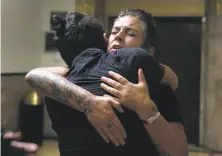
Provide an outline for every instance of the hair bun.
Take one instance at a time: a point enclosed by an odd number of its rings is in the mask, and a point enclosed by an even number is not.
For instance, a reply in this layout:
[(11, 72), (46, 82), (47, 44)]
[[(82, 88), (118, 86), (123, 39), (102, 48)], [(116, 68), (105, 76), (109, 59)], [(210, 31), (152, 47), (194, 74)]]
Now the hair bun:
[(57, 32), (61, 32), (64, 28), (65, 24), (65, 20), (59, 16), (57, 15), (52, 15), (51, 19), (51, 23), (52, 29), (56, 31)]

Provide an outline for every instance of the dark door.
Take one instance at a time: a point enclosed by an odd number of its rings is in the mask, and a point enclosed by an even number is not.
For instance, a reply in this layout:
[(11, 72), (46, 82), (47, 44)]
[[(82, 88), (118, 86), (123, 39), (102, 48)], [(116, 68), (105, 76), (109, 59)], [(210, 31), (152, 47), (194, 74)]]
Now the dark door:
[(165, 18), (167, 17), (162, 18), (158, 17), (160, 18), (155, 18), (157, 23), (158, 37), (158, 43), (156, 49), (156, 58), (161, 62), (170, 66), (177, 74), (179, 78), (179, 86), (175, 93), (179, 99), (181, 111), (185, 124), (185, 128), (189, 143), (198, 144), (199, 136), (199, 120), (200, 86), (200, 69), (201, 47), (201, 18)]

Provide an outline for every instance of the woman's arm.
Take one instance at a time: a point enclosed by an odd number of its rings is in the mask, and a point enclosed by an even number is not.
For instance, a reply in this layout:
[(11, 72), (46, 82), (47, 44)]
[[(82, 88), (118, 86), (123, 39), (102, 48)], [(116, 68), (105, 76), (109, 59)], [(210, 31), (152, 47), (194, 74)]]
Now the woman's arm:
[[(160, 63), (151, 55), (146, 50), (139, 48), (130, 48), (132, 49), (128, 51), (128, 53), (132, 51), (136, 52), (138, 52), (131, 56), (132, 58), (132, 62), (130, 63), (130, 67), (136, 74), (139, 68), (141, 68), (144, 72), (147, 82), (148, 80), (148, 85), (152, 85), (158, 83), (165, 83), (169, 85), (170, 85), (173, 90), (177, 90), (176, 89), (178, 85), (178, 78), (174, 71), (169, 67)], [(121, 52), (122, 53), (127, 52), (124, 50), (129, 50), (122, 47)]]
[(34, 69), (36, 70), (38, 69), (41, 70), (45, 70), (55, 73), (64, 77), (65, 77), (70, 69), (71, 68), (65, 67), (43, 67), (39, 68)]
[(176, 74), (169, 66), (161, 64), (164, 68), (164, 76), (161, 82), (162, 83), (168, 83), (174, 91), (177, 89), (178, 85), (178, 78)]
[[(112, 141), (116, 146), (125, 144), (124, 139), (126, 137), (126, 133), (121, 123), (117, 117), (113, 109), (115, 108), (122, 113), (122, 109), (120, 103), (115, 100), (111, 97), (100, 96), (96, 96), (84, 89), (72, 83), (60, 75), (67, 75), (67, 70), (62, 67), (51, 67), (49, 68), (38, 68), (31, 71), (27, 74), (25, 78), (28, 84), (41, 93), (56, 100), (61, 102), (61, 103), (78, 110), (85, 113), (88, 119), (103, 139), (107, 142)], [(107, 127), (110, 123), (111, 120), (115, 126), (111, 129), (107, 129)]]
[(69, 69), (64, 67), (48, 67), (46, 68), (37, 68), (30, 71), (25, 77), (25, 79), (30, 86), (39, 92), (44, 95), (52, 98), (65, 104), (82, 112), (86, 112), (90, 111), (90, 107), (89, 106), (91, 103), (93, 95), (89, 92), (76, 85), (73, 84), (63, 77), (64, 75), (65, 77)]
[[(150, 98), (148, 89), (146, 81), (141, 69), (138, 73), (139, 75), (138, 80), (139, 80), (138, 84), (134, 84), (130, 82), (125, 78), (118, 74), (113, 72), (109, 72), (109, 74), (114, 80), (104, 77), (100, 78), (104, 83), (101, 84), (102, 88), (114, 96), (126, 107), (136, 112), (142, 121), (145, 121), (144, 124), (148, 134), (150, 135), (153, 141), (161, 156), (188, 156), (188, 148), (185, 135), (183, 126), (180, 122), (178, 109), (178, 102), (173, 92), (169, 86), (166, 88), (160, 89), (153, 94), (157, 94), (158, 104), (158, 110), (156, 105)], [(152, 122), (154, 123), (149, 123), (148, 119), (152, 119), (152, 118), (156, 119)], [(159, 107), (161, 114), (157, 115)], [(164, 115), (165, 117), (161, 116)]]
[[(144, 102), (143, 110), (139, 111), (138, 109), (137, 114), (139, 115), (140, 119), (144, 121), (144, 125), (154, 144), (159, 152), (161, 156), (188, 156), (188, 150), (187, 141), (183, 125), (179, 122), (169, 122), (164, 118), (162, 114), (157, 115), (159, 112), (155, 104), (152, 100), (150, 100), (146, 102), (146, 107)], [(162, 100), (166, 100), (164, 104), (174, 103), (175, 101), (170, 100), (170, 101), (166, 98)], [(152, 118), (154, 118), (153, 121), (149, 123), (148, 120)], [(169, 109), (171, 109), (170, 107), (169, 105)]]

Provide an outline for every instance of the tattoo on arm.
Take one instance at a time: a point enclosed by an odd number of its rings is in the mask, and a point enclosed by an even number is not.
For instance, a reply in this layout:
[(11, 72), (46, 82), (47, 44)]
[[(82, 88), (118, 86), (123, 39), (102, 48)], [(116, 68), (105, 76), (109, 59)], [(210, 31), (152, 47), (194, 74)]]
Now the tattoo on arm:
[(35, 89), (39, 92), (54, 99), (80, 111), (87, 113), (91, 111), (91, 107), (92, 103), (91, 100), (93, 95), (89, 92), (74, 84), (70, 82), (66, 79), (55, 73), (50, 72), (45, 70), (33, 70), (26, 75), (26, 81)]

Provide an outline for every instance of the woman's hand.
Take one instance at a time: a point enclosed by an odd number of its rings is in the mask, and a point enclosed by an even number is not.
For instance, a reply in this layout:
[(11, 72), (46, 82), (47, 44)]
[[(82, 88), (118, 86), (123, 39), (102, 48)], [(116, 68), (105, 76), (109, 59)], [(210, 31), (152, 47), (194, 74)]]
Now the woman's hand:
[(4, 141), (11, 140), (10, 146), (16, 149), (23, 150), (27, 155), (31, 155), (30, 156), (35, 154), (39, 148), (37, 144), (33, 143), (19, 141), (19, 140), (21, 137), (21, 132), (16, 132), (8, 131), (10, 132), (5, 132), (3, 135), (3, 140), (2, 140), (4, 144)]
[(129, 82), (127, 79), (120, 75), (114, 72), (110, 71), (109, 74), (113, 79), (105, 77), (102, 77), (101, 79), (103, 83), (102, 82), (101, 86), (103, 89), (111, 94), (116, 97), (119, 102), (128, 108), (138, 113), (138, 114), (145, 110), (147, 111), (152, 109), (153, 105), (153, 103), (151, 99), (150, 98), (147, 84), (142, 69), (139, 69), (138, 72), (138, 81), (140, 81), (136, 84)]

